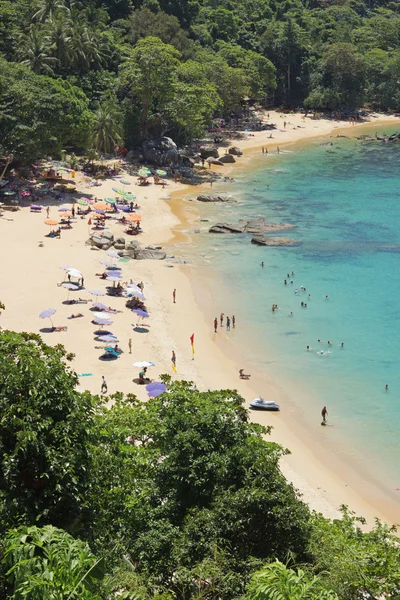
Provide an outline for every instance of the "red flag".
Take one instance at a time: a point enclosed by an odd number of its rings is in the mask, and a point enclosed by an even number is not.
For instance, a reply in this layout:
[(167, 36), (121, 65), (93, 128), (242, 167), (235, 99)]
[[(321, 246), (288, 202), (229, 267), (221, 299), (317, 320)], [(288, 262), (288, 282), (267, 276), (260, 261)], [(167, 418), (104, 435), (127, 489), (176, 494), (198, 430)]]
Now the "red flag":
[(193, 345), (194, 343), (194, 335), (193, 333), (190, 337), (191, 344)]

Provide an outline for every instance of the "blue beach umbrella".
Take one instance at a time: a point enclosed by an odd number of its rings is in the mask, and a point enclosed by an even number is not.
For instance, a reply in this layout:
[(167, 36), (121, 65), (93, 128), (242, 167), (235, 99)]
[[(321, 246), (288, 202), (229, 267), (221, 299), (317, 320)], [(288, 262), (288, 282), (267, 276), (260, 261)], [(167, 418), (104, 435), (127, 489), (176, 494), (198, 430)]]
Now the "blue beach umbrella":
[(131, 185), (131, 182), (130, 182), (126, 180), (122, 180), (121, 178), (121, 183), (124, 185)]
[(112, 343), (110, 342), (118, 343), (119, 341), (119, 340), (116, 336), (108, 334), (101, 337), (101, 341), (103, 342)]
[(146, 390), (149, 396), (154, 398), (157, 397), (166, 391), (167, 387), (166, 385), (161, 382), (153, 382), (155, 383), (151, 383), (146, 386)]
[(44, 319), (48, 318), (50, 321), (53, 327), (54, 327), (51, 317), (56, 313), (56, 309), (54, 308), (50, 308), (43, 310), (39, 315), (40, 319)]
[(106, 318), (97, 318), (93, 319), (93, 322), (98, 325), (110, 325), (114, 322), (110, 319)]

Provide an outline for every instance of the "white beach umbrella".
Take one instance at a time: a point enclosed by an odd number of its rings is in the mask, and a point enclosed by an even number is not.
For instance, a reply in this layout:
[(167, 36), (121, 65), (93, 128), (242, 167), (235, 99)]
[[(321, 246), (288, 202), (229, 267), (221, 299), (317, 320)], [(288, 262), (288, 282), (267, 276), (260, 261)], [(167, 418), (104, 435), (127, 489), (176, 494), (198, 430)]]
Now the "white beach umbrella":
[(138, 361), (134, 363), (133, 364), (132, 366), (139, 368), (155, 366), (156, 365), (152, 362), (148, 361)]
[(81, 279), (83, 277), (81, 272), (80, 272), (76, 269), (71, 269), (67, 271), (67, 274), (72, 277)]

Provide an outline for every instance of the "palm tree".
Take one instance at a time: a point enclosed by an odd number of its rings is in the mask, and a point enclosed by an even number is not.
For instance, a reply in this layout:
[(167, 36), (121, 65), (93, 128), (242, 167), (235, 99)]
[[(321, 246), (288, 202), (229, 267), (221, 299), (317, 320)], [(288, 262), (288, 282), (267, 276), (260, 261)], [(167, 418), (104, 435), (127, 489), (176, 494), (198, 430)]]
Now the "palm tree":
[(56, 59), (50, 55), (49, 49), (45, 39), (40, 34), (34, 26), (30, 26), (29, 34), (20, 36), (20, 43), (19, 54), (22, 59), (21, 63), (29, 66), (36, 74), (41, 74), (54, 75), (53, 67), (56, 65)]
[(47, 32), (46, 39), (53, 56), (61, 66), (66, 66), (71, 58), (71, 46), (70, 25), (68, 20), (62, 15), (58, 13), (53, 13), (47, 22)]
[(338, 600), (337, 596), (334, 592), (324, 590), (318, 577), (313, 576), (300, 569), (295, 571), (287, 567), (277, 560), (275, 563), (269, 564), (255, 574), (252, 578), (247, 596), (248, 600)]
[(116, 107), (111, 102), (107, 102), (99, 107), (95, 114), (95, 120), (93, 128), (93, 146), (98, 152), (107, 154), (111, 152), (115, 146), (119, 144), (122, 140), (121, 116)]
[(42, 4), (39, 10), (34, 14), (33, 18), (40, 22), (44, 22), (48, 18), (55, 14), (57, 10), (65, 10), (66, 8), (63, 0), (42, 0)]

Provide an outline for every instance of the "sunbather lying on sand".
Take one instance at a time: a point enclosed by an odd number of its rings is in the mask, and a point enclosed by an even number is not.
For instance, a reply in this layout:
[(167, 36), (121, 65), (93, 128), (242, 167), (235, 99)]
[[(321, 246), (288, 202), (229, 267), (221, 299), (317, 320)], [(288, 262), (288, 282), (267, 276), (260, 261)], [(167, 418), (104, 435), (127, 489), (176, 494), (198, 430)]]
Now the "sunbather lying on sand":
[(240, 369), (239, 371), (239, 375), (240, 379), (246, 379), (246, 380), (250, 379), (251, 375), (250, 374), (246, 374), (244, 373), (244, 369)]

